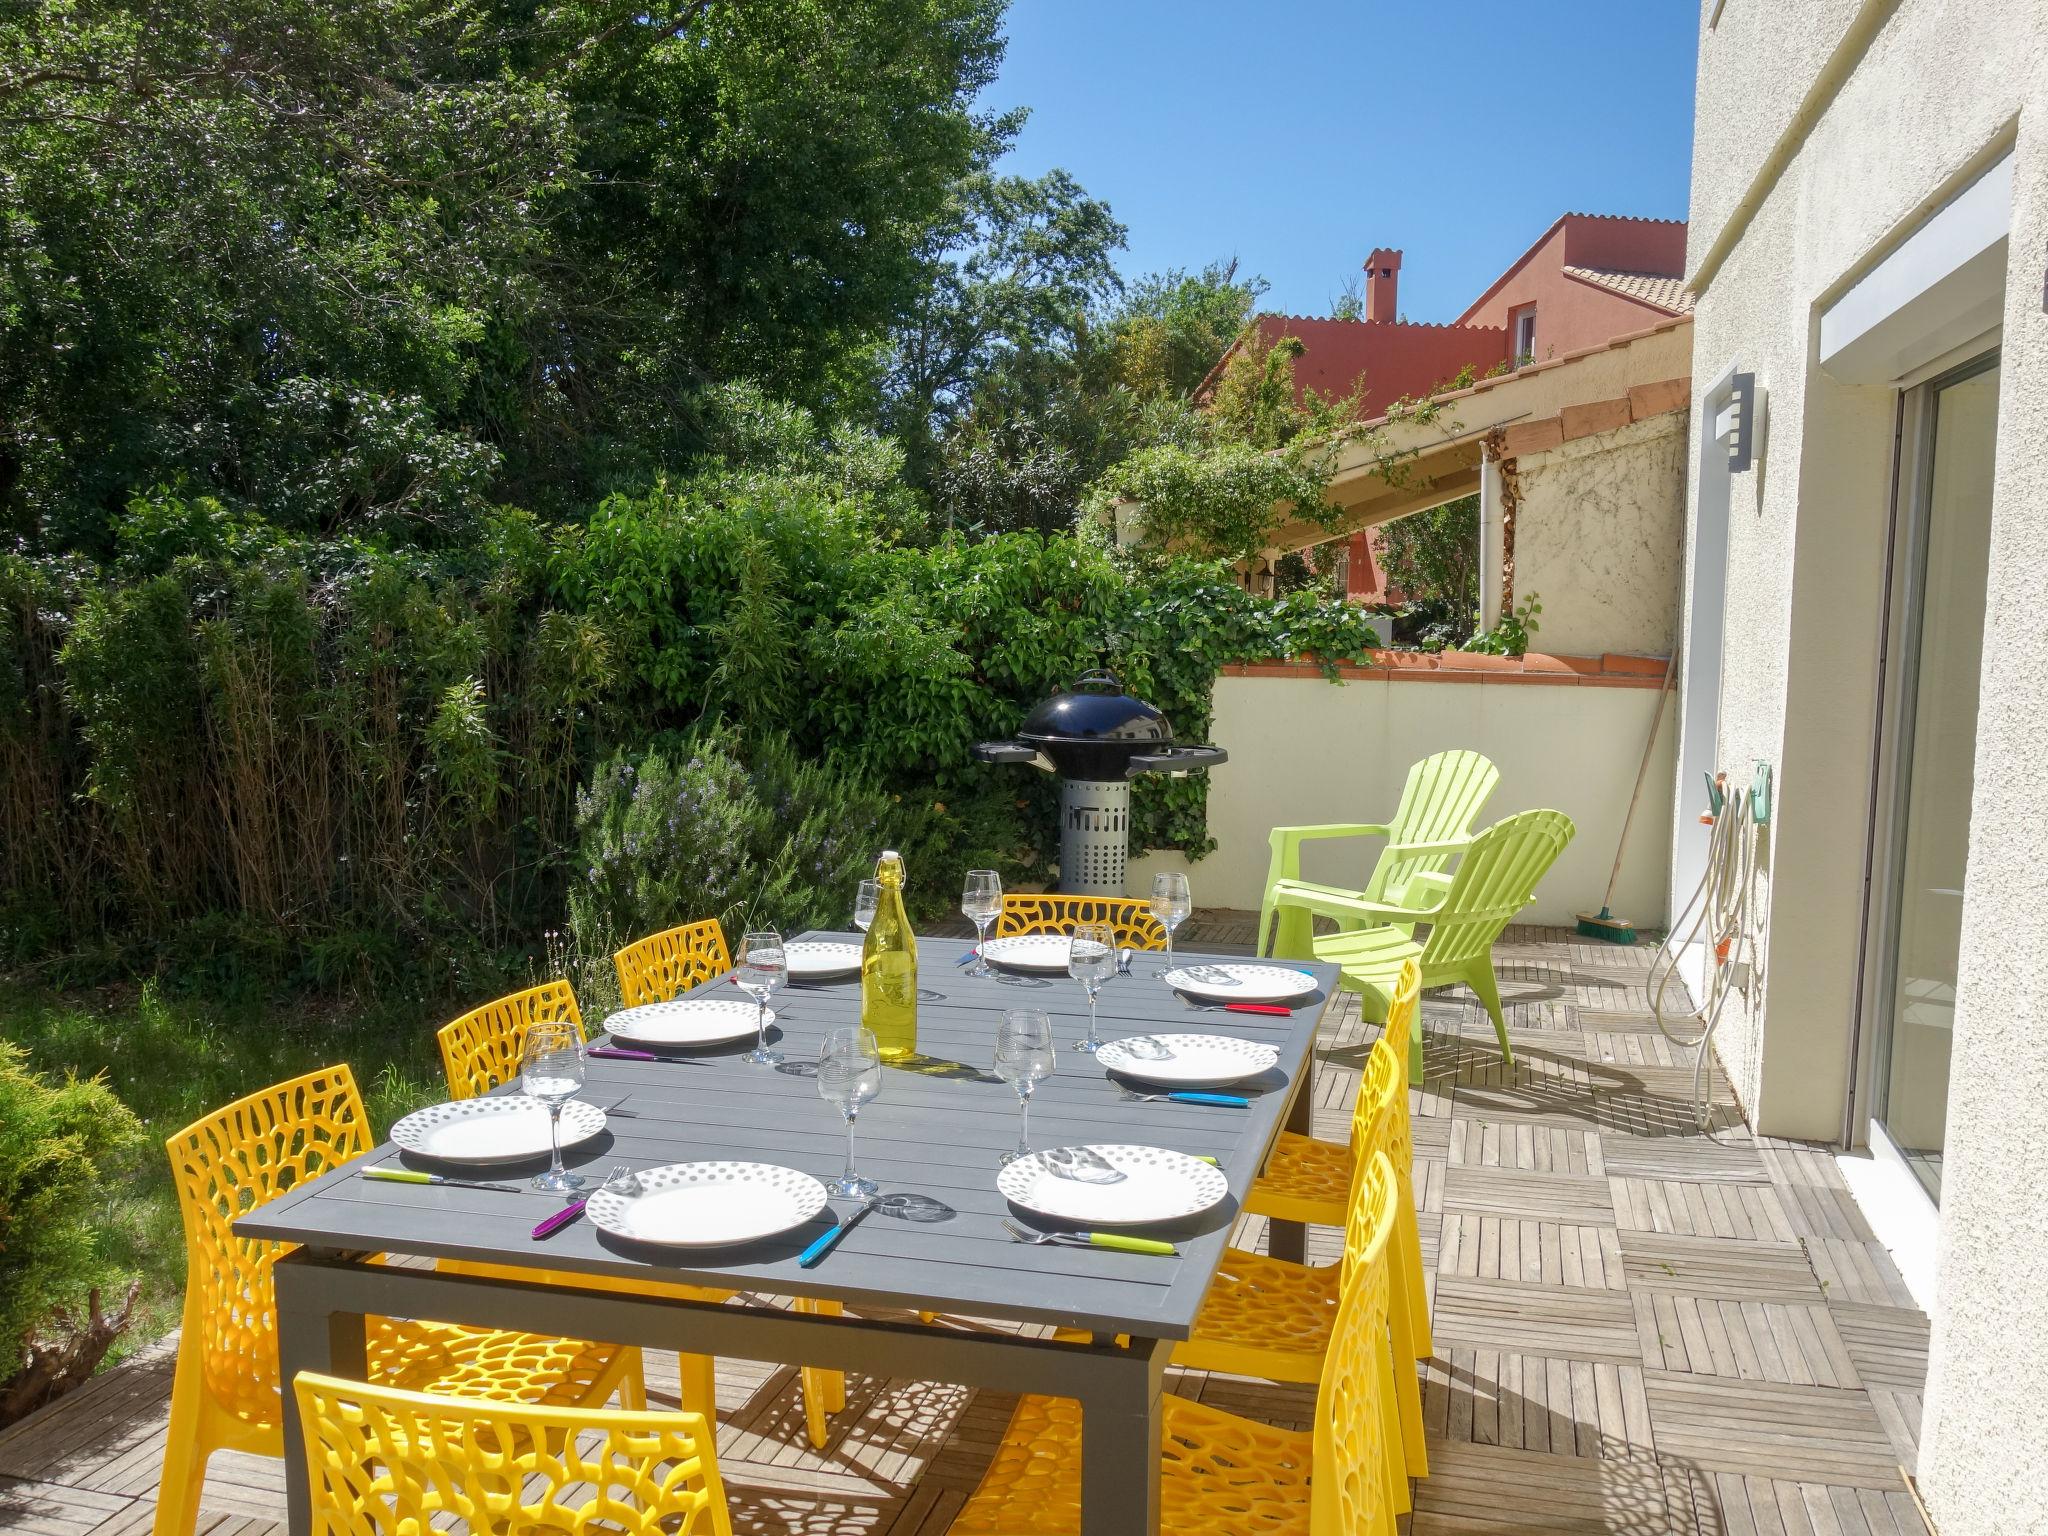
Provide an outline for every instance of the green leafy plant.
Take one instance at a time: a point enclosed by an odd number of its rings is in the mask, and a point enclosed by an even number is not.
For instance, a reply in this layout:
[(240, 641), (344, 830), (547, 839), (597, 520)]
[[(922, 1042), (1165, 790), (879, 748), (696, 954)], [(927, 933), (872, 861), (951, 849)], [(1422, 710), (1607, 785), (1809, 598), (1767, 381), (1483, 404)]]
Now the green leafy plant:
[(94, 1221), (103, 1188), (141, 1141), (141, 1125), (99, 1079), (52, 1082), (29, 1070), (24, 1049), (0, 1038), (0, 1426), (86, 1379), (125, 1328), (136, 1293), (131, 1281), (123, 1304), (103, 1308), (104, 1287), (118, 1282), (97, 1243)]
[(856, 884), (883, 846), (914, 847), (924, 842), (922, 815), (848, 765), (801, 759), (784, 741), (758, 740), (745, 761), (737, 733), (713, 726), (643, 752), (617, 754), (599, 766), (577, 803), (577, 868), (568, 895), (571, 936), (582, 952), (706, 917), (718, 918), (731, 934), (756, 923), (793, 933), (811, 927), (844, 925)]
[(1531, 636), (1539, 627), (1537, 617), (1543, 608), (1533, 592), (1513, 609), (1503, 614), (1493, 628), (1476, 635), (1461, 647), (1464, 651), (1518, 657), (1526, 654)]

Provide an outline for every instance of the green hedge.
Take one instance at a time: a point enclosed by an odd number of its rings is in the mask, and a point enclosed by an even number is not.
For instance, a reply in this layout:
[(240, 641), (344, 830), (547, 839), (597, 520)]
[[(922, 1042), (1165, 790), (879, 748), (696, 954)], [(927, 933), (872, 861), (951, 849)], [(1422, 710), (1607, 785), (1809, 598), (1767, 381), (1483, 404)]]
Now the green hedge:
[[(1, 909), (16, 958), (64, 953), (74, 970), (161, 964), (215, 983), (290, 979), (335, 987), (433, 971), (429, 991), (474, 991), (558, 921), (576, 840), (576, 792), (602, 757), (723, 720), (742, 761), (770, 740), (901, 807), (879, 834), (920, 848), (934, 882), (970, 856), (1043, 876), (1055, 848), (1054, 787), (1044, 776), (976, 764), (971, 744), (1012, 732), (1027, 708), (1086, 668), (1108, 663), (1166, 712), (1184, 741), (1207, 738), (1216, 671), (1229, 660), (1310, 653), (1342, 660), (1369, 643), (1360, 615), (1300, 594), (1275, 604), (1251, 599), (1218, 567), (1169, 561), (1132, 567), (1088, 538), (1017, 535), (920, 543), (881, 465), (846, 455), (752, 470), (722, 464), (605, 501), (585, 523), (552, 529), (507, 509), (457, 549), (427, 550), (293, 535), (166, 492), (131, 506), (110, 561), (0, 556)], [(1134, 843), (1205, 852), (1204, 779), (1141, 782)]]

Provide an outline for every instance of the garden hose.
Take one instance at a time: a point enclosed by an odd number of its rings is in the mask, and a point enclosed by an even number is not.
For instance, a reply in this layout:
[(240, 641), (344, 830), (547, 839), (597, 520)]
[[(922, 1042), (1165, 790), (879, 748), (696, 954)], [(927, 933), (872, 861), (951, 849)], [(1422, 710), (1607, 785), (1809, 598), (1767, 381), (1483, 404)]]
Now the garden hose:
[[(1729, 787), (1723, 775), (1716, 782), (1723, 792), (1712, 818), (1705, 872), (1651, 963), (1648, 988), (1653, 1017), (1661, 1034), (1676, 1047), (1693, 1053), (1692, 1096), (1696, 1127), (1708, 1128), (1708, 1103), (1704, 1089), (1706, 1060), (1721, 1012), (1754, 950), (1747, 921), (1755, 880), (1756, 832), (1747, 790)], [(1665, 1020), (1664, 995), (1677, 971), (1679, 956), (1698, 941), (1710, 954), (1704, 997), (1689, 1016), (1698, 1034), (1683, 1039)]]

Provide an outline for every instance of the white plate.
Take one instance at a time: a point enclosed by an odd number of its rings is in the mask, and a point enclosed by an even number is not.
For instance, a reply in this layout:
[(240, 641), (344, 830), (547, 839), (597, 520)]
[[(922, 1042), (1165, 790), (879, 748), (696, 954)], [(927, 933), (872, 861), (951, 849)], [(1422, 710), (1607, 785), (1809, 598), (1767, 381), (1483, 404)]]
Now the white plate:
[(1228, 1192), (1227, 1180), (1217, 1167), (1176, 1151), (1139, 1145), (1097, 1144), (1087, 1148), (1125, 1174), (1125, 1179), (1105, 1184), (1078, 1181), (1052, 1172), (1038, 1152), (1005, 1165), (997, 1176), (998, 1190), (1015, 1204), (1043, 1215), (1089, 1227), (1144, 1224), (1178, 1219), (1204, 1211), (1221, 1201)]
[(639, 1173), (640, 1193), (628, 1194), (602, 1188), (590, 1197), (584, 1211), (597, 1227), (625, 1239), (670, 1247), (699, 1248), (731, 1246), (769, 1237), (806, 1223), (826, 1207), (827, 1191), (816, 1178), (792, 1168), (752, 1162), (713, 1161), (673, 1164)]
[(1064, 935), (1028, 935), (989, 939), (982, 950), (988, 962), (1008, 970), (1038, 974), (1067, 974), (1070, 939)]
[[(472, 1099), (431, 1106), (403, 1117), (391, 1130), (391, 1141), (406, 1151), (444, 1161), (478, 1164), (519, 1162), (550, 1155), (549, 1113), (538, 1101), (516, 1094)], [(607, 1118), (601, 1106), (573, 1099), (562, 1106), (560, 1144), (565, 1150), (604, 1132)]]
[(789, 980), (797, 982), (812, 981), (841, 976), (860, 971), (862, 963), (862, 946), (854, 943), (821, 941), (799, 941), (785, 944), (784, 949), (787, 961)]
[(605, 1021), (605, 1029), (616, 1041), (673, 1046), (716, 1045), (754, 1037), (757, 1032), (757, 1006), (752, 1000), (718, 999), (698, 997), (670, 1000), (622, 1010)]
[(1317, 991), (1318, 982), (1308, 973), (1284, 966), (1226, 963), (1179, 967), (1162, 977), (1170, 988), (1207, 1000), (1270, 1003), (1281, 1002)]
[(1179, 1033), (1142, 1036), (1172, 1054), (1160, 1060), (1139, 1053), (1127, 1039), (1107, 1043), (1096, 1054), (1096, 1061), (1107, 1070), (1145, 1081), (1182, 1087), (1210, 1087), (1228, 1085), (1261, 1074), (1276, 1065), (1279, 1052), (1272, 1046), (1232, 1037)]

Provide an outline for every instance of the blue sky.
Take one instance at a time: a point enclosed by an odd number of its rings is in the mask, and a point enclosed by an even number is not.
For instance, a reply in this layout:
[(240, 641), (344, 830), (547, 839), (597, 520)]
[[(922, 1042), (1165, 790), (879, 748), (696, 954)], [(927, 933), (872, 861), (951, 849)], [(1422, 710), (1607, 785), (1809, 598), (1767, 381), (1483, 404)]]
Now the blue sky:
[(1425, 0), (1273, 0), (1249, 7), (1202, 0), (1013, 0), (1005, 68), (983, 104), (1030, 107), (1032, 116), (1002, 169), (1032, 176), (1062, 166), (1110, 205), (1129, 231), (1126, 276), (1233, 256), (1273, 284), (1263, 308), (1319, 315), (1376, 244), (1403, 249), (1400, 307), (1409, 320), (1450, 321), (1565, 210), (1682, 218), (1686, 215), (1698, 6), (1686, 0), (1472, 0), (1452, 6)]

